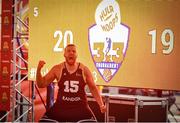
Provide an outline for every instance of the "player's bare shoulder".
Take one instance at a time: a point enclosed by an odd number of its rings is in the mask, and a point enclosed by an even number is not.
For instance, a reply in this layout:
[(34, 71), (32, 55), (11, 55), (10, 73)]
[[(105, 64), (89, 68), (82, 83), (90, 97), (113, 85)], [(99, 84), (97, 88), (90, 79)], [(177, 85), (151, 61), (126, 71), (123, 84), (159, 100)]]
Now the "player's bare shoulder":
[(65, 65), (63, 65), (64, 63), (65, 62), (54, 65), (52, 69), (56, 70), (54, 71), (61, 69), (63, 69), (61, 68)]
[(80, 63), (80, 67), (83, 71), (84, 75), (87, 76), (88, 75), (90, 71), (88, 67), (82, 63)]
[(82, 63), (81, 62), (79, 68), (83, 70), (83, 71), (87, 71), (86, 70), (84, 70), (88, 68)]
[(52, 69), (52, 70), (55, 75), (57, 80), (59, 79), (59, 76), (64, 66), (64, 63), (59, 63), (61, 64), (54, 65)]

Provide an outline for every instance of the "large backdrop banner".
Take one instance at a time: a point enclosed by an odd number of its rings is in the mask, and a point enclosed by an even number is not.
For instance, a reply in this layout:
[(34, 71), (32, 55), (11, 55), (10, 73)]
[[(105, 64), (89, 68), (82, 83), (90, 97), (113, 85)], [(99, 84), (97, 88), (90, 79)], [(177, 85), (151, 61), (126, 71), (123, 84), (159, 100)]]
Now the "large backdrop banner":
[(35, 80), (37, 65), (39, 60), (45, 60), (46, 64), (41, 72), (45, 74), (50, 70), (52, 66), (61, 62), (64, 61), (64, 49), (66, 45), (72, 43), (76, 45), (78, 50), (78, 60), (89, 67), (93, 75), (95, 81), (97, 85), (116, 86), (128, 87), (149, 88), (175, 90), (180, 90), (180, 19), (180, 1), (178, 0), (100, 0), (30, 0), (30, 11), (29, 16), (30, 21), (29, 62), (29, 80)]

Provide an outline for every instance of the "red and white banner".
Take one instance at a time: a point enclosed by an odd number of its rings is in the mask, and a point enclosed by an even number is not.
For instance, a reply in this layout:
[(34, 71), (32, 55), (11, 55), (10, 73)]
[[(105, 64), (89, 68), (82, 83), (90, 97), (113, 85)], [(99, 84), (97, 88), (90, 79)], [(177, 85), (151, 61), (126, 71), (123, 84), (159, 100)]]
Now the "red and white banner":
[(12, 7), (13, 1), (11, 0), (2, 0), (2, 14), (1, 22), (2, 20), (1, 29), (1, 63), (0, 70), (1, 68), (0, 79), (0, 110), (10, 110), (10, 70), (11, 72), (10, 68), (12, 56), (11, 50), (12, 48), (11, 40), (12, 40), (12, 29), (13, 24), (12, 15), (13, 14)]

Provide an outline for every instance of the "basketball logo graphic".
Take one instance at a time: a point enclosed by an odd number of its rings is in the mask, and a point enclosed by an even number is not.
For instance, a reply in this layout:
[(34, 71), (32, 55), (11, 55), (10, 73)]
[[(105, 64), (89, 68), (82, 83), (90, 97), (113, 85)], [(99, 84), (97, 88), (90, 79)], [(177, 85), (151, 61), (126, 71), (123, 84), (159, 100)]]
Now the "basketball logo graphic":
[(94, 63), (96, 67), (103, 79), (107, 82), (109, 82), (120, 68), (124, 59), (128, 47), (129, 31), (129, 27), (121, 23), (121, 19), (120, 10), (119, 4), (114, 0), (102, 0), (96, 8), (95, 17), (96, 24), (94, 24), (90, 27), (89, 28), (88, 32), (89, 40), (89, 46)]

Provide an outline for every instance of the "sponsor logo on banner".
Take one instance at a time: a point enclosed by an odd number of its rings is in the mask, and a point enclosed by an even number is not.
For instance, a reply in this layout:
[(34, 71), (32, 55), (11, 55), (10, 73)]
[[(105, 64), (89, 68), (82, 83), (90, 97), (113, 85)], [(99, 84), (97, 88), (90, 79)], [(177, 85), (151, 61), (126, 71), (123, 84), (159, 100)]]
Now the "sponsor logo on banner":
[(2, 101), (3, 104), (7, 103), (8, 99), (7, 94), (6, 92), (3, 92), (1, 101)]
[(3, 66), (2, 72), (2, 76), (5, 80), (6, 78), (7, 80), (8, 72), (9, 74), (7, 66)]
[(8, 25), (9, 25), (9, 16), (5, 16), (4, 19), (3, 24)]
[(109, 82), (117, 72), (121, 66), (125, 56), (128, 48), (129, 32), (130, 31), (129, 27), (121, 23), (121, 16), (119, 4), (114, 0), (102, 0), (96, 8), (95, 17), (96, 24), (94, 24), (90, 27), (89, 28), (89, 46), (91, 53), (95, 66), (104, 80), (107, 82)]
[(2, 51), (4, 52), (8, 52), (9, 48), (9, 45), (7, 41), (4, 41), (3, 44), (2, 48), (3, 46)]

